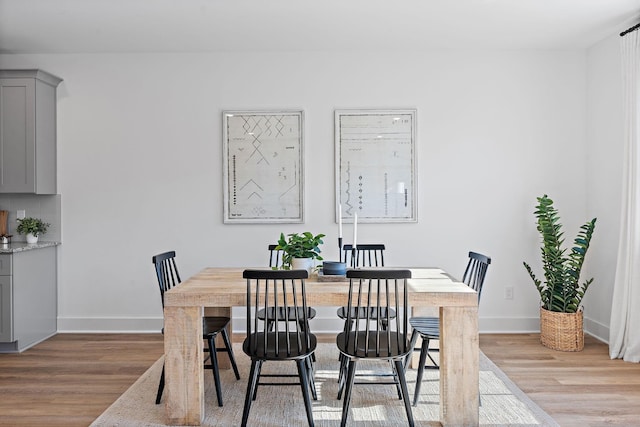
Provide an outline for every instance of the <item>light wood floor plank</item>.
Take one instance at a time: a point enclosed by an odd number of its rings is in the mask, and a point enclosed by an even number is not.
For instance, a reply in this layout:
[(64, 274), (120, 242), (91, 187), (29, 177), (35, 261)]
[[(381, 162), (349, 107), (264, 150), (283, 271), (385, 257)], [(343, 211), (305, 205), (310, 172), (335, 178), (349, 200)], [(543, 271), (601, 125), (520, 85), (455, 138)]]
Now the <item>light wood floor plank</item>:
[[(124, 392), (163, 352), (162, 334), (60, 334), (20, 354), (0, 354), (0, 426), (53, 426), (78, 427), (87, 426)], [(640, 365), (609, 359), (607, 345), (589, 336), (585, 337), (585, 350), (577, 353), (556, 352), (540, 345), (538, 334), (484, 334), (480, 336), (480, 349), (492, 360), (525, 392), (563, 427), (640, 426)], [(334, 337), (321, 337), (322, 342), (334, 342)]]

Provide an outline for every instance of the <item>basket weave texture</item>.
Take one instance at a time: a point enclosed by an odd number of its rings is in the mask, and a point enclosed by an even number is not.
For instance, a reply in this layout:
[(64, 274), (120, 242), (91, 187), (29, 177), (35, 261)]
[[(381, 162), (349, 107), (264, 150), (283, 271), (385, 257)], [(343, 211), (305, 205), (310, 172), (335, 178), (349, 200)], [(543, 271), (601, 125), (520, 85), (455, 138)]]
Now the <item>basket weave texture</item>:
[(541, 307), (540, 311), (541, 341), (542, 345), (555, 350), (571, 352), (582, 351), (584, 347), (583, 312), (581, 308), (577, 313), (566, 313), (549, 311)]

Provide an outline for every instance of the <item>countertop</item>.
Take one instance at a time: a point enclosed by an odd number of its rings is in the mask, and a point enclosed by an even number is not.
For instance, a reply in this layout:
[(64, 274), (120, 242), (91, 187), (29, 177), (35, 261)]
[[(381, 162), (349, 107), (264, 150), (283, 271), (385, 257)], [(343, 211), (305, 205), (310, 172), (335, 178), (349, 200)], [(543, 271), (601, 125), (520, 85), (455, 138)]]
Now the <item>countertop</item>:
[(25, 242), (14, 242), (7, 244), (0, 244), (0, 254), (9, 254), (27, 251), (31, 250), (44, 248), (48, 247), (57, 246), (61, 244), (61, 242), (49, 241), (39, 241), (34, 244), (28, 244)]

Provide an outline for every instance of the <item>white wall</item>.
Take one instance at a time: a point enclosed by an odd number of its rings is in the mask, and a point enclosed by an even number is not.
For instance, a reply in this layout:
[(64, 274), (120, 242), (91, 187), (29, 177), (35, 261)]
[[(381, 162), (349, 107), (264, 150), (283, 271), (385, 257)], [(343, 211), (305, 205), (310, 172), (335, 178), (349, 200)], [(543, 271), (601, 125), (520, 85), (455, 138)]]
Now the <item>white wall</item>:
[(587, 159), (587, 187), (589, 192), (587, 199), (587, 211), (589, 217), (598, 217), (596, 229), (590, 250), (590, 262), (584, 277), (595, 277), (595, 281), (588, 292), (584, 302), (586, 322), (584, 327), (595, 335), (608, 342), (612, 297), (619, 238), (622, 174), (624, 152), (623, 137), (623, 119), (622, 78), (620, 48), (620, 36), (614, 35), (593, 46), (588, 52), (587, 61), (588, 70)]
[[(539, 268), (539, 242), (533, 214), (536, 196), (546, 193), (556, 201), (569, 235), (590, 215), (611, 207), (588, 201), (587, 169), (595, 160), (587, 161), (587, 56), (585, 51), (459, 51), (329, 53), (325, 52), (92, 55), (0, 55), (1, 68), (41, 68), (63, 78), (58, 94), (58, 168), (63, 217), (63, 244), (60, 248), (59, 330), (157, 330), (161, 323), (160, 303), (150, 259), (153, 254), (175, 248), (184, 277), (206, 266), (266, 265), (266, 248), (281, 232), (310, 231), (328, 234), (324, 257), (337, 259), (337, 226), (334, 221), (333, 110), (340, 108), (418, 108), (419, 223), (413, 224), (361, 224), (358, 241), (387, 243), (389, 265), (433, 265), (461, 275), (469, 249), (485, 253), (493, 257), (480, 308), (481, 331), (529, 331), (538, 329), (538, 295), (522, 265), (524, 259)], [(221, 111), (227, 109), (264, 109), (297, 107), (305, 111), (306, 223), (302, 225), (226, 225), (222, 224)], [(617, 190), (617, 180), (598, 179), (599, 194)], [(607, 308), (592, 312), (593, 301), (586, 314), (598, 313), (597, 322), (605, 321)], [(514, 300), (504, 300), (504, 287), (514, 286)]]

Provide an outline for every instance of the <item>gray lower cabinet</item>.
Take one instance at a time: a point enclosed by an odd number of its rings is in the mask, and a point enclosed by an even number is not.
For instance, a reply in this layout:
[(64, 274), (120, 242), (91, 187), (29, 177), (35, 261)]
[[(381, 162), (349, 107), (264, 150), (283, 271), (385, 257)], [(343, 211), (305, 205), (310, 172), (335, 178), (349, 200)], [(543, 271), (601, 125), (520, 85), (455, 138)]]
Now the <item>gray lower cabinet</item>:
[(0, 352), (20, 352), (32, 346), (55, 334), (57, 330), (57, 288), (56, 247), (48, 247), (9, 254), (0, 254)]
[(62, 79), (40, 70), (0, 70), (0, 193), (56, 194), (56, 88)]

